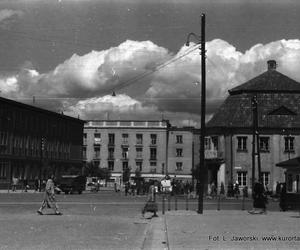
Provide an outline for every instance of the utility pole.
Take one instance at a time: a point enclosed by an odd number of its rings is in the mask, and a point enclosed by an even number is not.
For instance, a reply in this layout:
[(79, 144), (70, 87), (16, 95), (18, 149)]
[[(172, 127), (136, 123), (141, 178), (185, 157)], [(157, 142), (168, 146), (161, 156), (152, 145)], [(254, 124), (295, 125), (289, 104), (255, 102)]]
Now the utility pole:
[(254, 94), (251, 101), (252, 107), (253, 122), (252, 133), (252, 192), (254, 187), (255, 181), (255, 168), (256, 164), (255, 163), (257, 158), (257, 166), (258, 172), (257, 174), (258, 178), (258, 182), (262, 181), (261, 180), (261, 169), (260, 150), (259, 140), (258, 121), (258, 105), (257, 94)]
[(206, 14), (202, 13), (201, 18), (201, 37), (198, 36), (194, 33), (190, 33), (187, 38), (187, 47), (189, 44), (189, 40), (191, 36), (195, 37), (201, 45), (200, 51), (201, 57), (201, 120), (200, 143), (200, 161), (197, 181), (198, 195), (198, 209), (196, 213), (203, 214), (203, 203), (204, 189), (207, 178), (207, 168), (205, 162), (205, 153), (204, 148), (205, 134), (206, 132), (205, 127), (206, 105), (206, 59), (205, 52), (206, 54), (205, 43), (205, 15)]

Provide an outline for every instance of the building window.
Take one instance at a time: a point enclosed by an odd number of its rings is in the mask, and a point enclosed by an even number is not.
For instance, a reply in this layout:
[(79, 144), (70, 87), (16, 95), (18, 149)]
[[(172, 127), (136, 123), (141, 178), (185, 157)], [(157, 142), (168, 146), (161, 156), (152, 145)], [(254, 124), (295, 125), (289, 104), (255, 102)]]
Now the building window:
[(122, 150), (122, 158), (123, 160), (128, 159), (128, 148), (127, 147), (123, 147)]
[(183, 169), (183, 163), (181, 162), (176, 162), (176, 171), (182, 171)]
[(98, 146), (99, 147), (94, 147), (94, 153), (95, 151), (94, 155), (94, 159), (100, 159), (100, 147)]
[(110, 159), (114, 159), (114, 148), (108, 148), (108, 158)]
[(259, 140), (259, 145), (260, 151), (265, 152), (269, 152), (269, 137), (260, 137)]
[(115, 143), (115, 134), (108, 134), (108, 140), (109, 138), (108, 142), (110, 145), (114, 145)]
[(101, 142), (101, 134), (99, 133), (94, 133), (94, 144), (100, 144)]
[(137, 147), (136, 150), (136, 158), (142, 158), (142, 154), (143, 148), (139, 147)]
[(261, 172), (261, 179), (264, 186), (264, 187), (268, 187), (269, 185), (270, 173), (268, 172)]
[(156, 161), (152, 161), (151, 163), (150, 161), (150, 168), (151, 166), (150, 171), (152, 173), (156, 173), (157, 162)]
[(94, 162), (94, 166), (99, 168), (100, 162), (101, 161), (92, 161)]
[(181, 135), (176, 135), (176, 143), (181, 144), (183, 143), (183, 136)]
[(127, 134), (122, 134), (122, 144), (128, 144), (128, 139), (129, 135)]
[(141, 145), (143, 144), (143, 134), (136, 134), (136, 144)]
[(176, 148), (176, 157), (182, 157), (183, 156), (182, 151), (183, 153), (183, 149), (181, 148)]
[(156, 148), (150, 148), (150, 160), (156, 160), (157, 156), (157, 152)]
[(205, 150), (210, 150), (211, 148), (211, 138), (209, 137), (205, 137), (204, 142), (204, 146)]
[(108, 167), (109, 171), (114, 171), (114, 161), (108, 161)]
[(6, 179), (7, 177), (8, 166), (8, 162), (0, 162), (0, 179)]
[(216, 136), (212, 136), (214, 137), (210, 137), (212, 138), (212, 142), (214, 150), (218, 150), (218, 137)]
[(151, 167), (156, 167), (157, 165), (156, 161), (151, 161), (150, 164)]
[(87, 154), (86, 147), (83, 147), (82, 151), (83, 155), (83, 159), (86, 159), (87, 158)]
[(294, 137), (289, 136), (284, 138), (285, 140), (285, 152), (294, 152)]
[(142, 171), (142, 162), (141, 161), (137, 161), (136, 164), (136, 168), (140, 171)]
[(237, 139), (238, 144), (237, 149), (237, 151), (247, 151), (247, 137), (243, 136), (238, 136)]
[(85, 132), (83, 135), (83, 144), (86, 145), (87, 143), (87, 134)]
[(127, 170), (128, 168), (128, 162), (126, 161), (125, 160), (122, 164), (122, 166), (123, 172)]
[(157, 135), (156, 134), (152, 134), (150, 135), (151, 141), (151, 145), (156, 145), (157, 143)]
[(239, 171), (241, 172), (237, 172), (237, 180), (240, 186), (247, 186), (247, 172), (245, 171)]

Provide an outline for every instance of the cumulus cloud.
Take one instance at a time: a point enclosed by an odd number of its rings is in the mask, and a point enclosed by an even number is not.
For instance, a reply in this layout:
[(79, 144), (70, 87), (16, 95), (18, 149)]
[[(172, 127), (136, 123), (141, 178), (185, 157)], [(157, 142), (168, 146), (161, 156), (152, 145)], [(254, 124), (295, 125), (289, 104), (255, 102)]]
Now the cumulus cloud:
[(23, 11), (17, 10), (7, 9), (4, 9), (0, 10), (0, 27), (5, 28), (7, 28), (19, 18), (23, 16)]
[(110, 116), (110, 118), (115, 117), (113, 118), (118, 119), (121, 117), (138, 117), (145, 114), (148, 116), (152, 114), (157, 114), (157, 108), (153, 106), (145, 106), (140, 102), (124, 94), (121, 94), (116, 96), (108, 95), (101, 97), (95, 97), (80, 101), (74, 105), (68, 108), (67, 112), (70, 114), (74, 113), (79, 115), (84, 119), (100, 119), (104, 116)]
[[(193, 44), (189, 47), (184, 45), (176, 54), (172, 54), (168, 50), (149, 41), (138, 42), (128, 40), (118, 46), (101, 51), (92, 51), (84, 56), (75, 55), (63, 62), (50, 72), (38, 72), (32, 67), (25, 67), (16, 74), (0, 77), (0, 87), (5, 95), (31, 99), (35, 95), (37, 100), (44, 107), (54, 110), (63, 110), (69, 114), (78, 115), (84, 119), (105, 119), (108, 115), (117, 119), (148, 119), (152, 118), (159, 119), (163, 116), (165, 119), (178, 120), (181, 125), (199, 124), (201, 80), (200, 76), (201, 62), (198, 48)], [(207, 75), (207, 119), (211, 116), (216, 109), (228, 95), (228, 90), (247, 81), (263, 72), (267, 69), (267, 60), (272, 59), (277, 61), (279, 71), (300, 82), (300, 40), (281, 40), (265, 44), (258, 44), (252, 47), (244, 53), (237, 51), (234, 46), (221, 39), (215, 39), (206, 43), (207, 51), (206, 55)], [(116, 92), (116, 97), (111, 96), (112, 91)]]

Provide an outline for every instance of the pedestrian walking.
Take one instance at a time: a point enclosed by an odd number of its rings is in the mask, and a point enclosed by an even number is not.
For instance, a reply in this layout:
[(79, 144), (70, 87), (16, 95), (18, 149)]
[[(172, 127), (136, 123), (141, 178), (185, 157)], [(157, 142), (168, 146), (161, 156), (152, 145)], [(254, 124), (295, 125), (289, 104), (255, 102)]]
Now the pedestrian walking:
[(146, 203), (142, 210), (142, 215), (145, 216), (143, 215), (147, 212), (152, 212), (153, 214), (152, 218), (153, 217), (157, 217), (158, 206), (156, 202), (156, 193), (157, 187), (153, 180), (152, 182), (151, 180), (151, 184), (149, 188), (149, 192), (148, 194)]
[(237, 180), (236, 183), (234, 185), (234, 192), (236, 199), (238, 199), (240, 194), (239, 186), (239, 182)]
[(12, 179), (12, 191), (15, 192), (17, 191), (18, 180), (19, 182), (18, 178), (14, 176)]
[(37, 212), (39, 215), (43, 215), (43, 211), (46, 207), (47, 205), (47, 208), (52, 208), (54, 211), (56, 216), (57, 215), (63, 215), (61, 214), (63, 213), (59, 212), (58, 207), (55, 196), (55, 190), (54, 179), (54, 175), (51, 175), (49, 179), (47, 180), (45, 189), (44, 198), (41, 206)]
[(34, 181), (35, 192), (37, 192), (39, 188), (39, 180), (37, 176)]
[(27, 178), (24, 178), (23, 182), (23, 186), (24, 192), (28, 192), (27, 191), (29, 188)]

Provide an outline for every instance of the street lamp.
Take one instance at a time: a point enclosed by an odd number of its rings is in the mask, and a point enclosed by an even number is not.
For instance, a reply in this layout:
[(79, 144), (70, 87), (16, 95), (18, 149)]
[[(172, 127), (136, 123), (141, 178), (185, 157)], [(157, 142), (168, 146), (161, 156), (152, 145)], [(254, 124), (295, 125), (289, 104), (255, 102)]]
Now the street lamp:
[(201, 37), (192, 32), (188, 34), (187, 39), (186, 46), (189, 46), (191, 36), (194, 37), (201, 46), (200, 48), (201, 52), (201, 81), (202, 85), (201, 86), (201, 120), (200, 143), (200, 161), (197, 181), (198, 195), (198, 208), (197, 212), (202, 215), (203, 211), (203, 205), (204, 185), (205, 179), (207, 176), (207, 171), (205, 163), (204, 145), (205, 135), (205, 118), (206, 110), (205, 112), (206, 106), (206, 77), (205, 46), (205, 14), (201, 13)]

